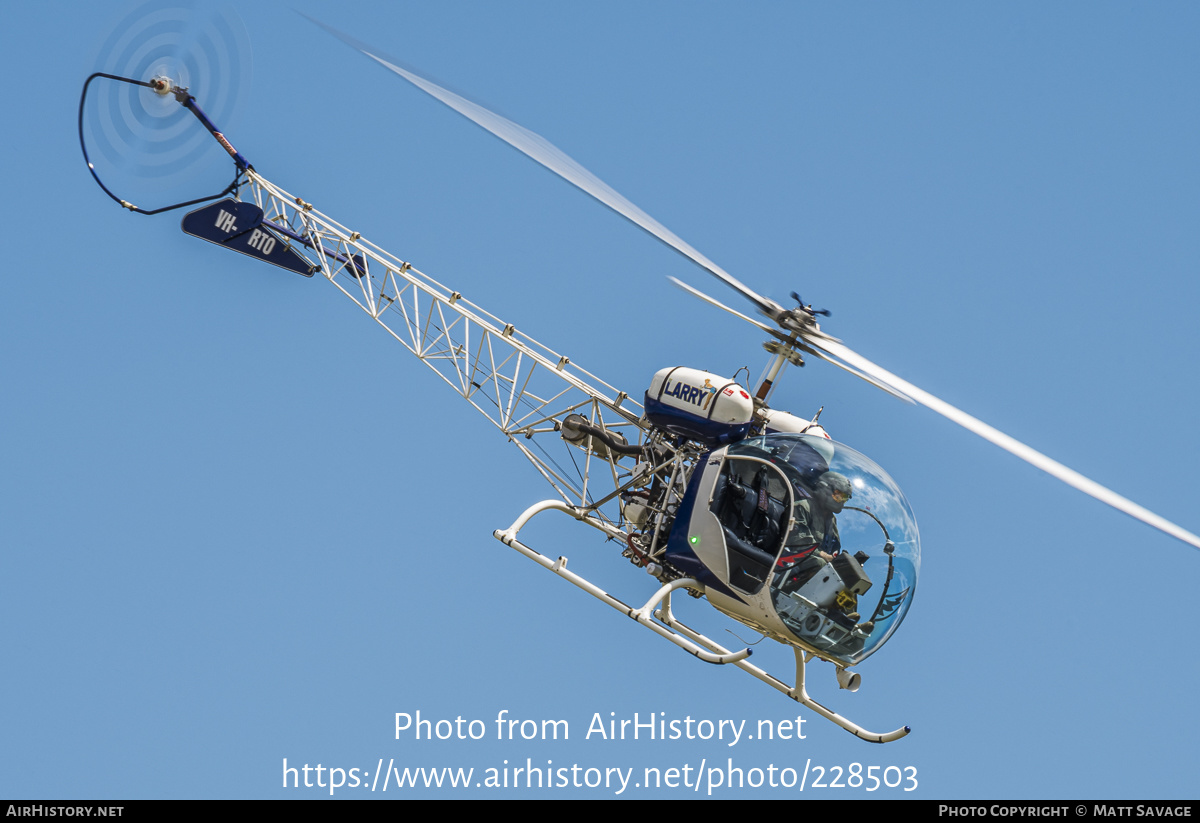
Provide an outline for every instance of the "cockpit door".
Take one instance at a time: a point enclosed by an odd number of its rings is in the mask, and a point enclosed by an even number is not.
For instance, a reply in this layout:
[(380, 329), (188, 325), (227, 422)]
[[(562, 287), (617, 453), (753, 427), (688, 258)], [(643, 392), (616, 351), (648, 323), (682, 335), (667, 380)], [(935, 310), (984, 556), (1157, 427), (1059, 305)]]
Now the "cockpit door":
[(790, 525), (793, 500), (791, 485), (779, 469), (764, 460), (752, 457), (729, 456), (724, 462), (711, 499), (710, 510), (720, 522), (725, 539), (730, 585), (746, 594), (756, 594), (765, 584), (779, 556)]

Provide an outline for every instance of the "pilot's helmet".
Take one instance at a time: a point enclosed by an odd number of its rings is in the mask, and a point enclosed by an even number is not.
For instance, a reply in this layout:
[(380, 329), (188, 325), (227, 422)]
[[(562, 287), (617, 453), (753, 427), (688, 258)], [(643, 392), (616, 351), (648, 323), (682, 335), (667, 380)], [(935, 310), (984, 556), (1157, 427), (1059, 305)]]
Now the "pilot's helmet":
[(815, 495), (821, 504), (834, 513), (840, 513), (845, 503), (853, 496), (852, 487), (848, 479), (842, 474), (832, 471), (827, 471), (820, 476), (814, 487)]

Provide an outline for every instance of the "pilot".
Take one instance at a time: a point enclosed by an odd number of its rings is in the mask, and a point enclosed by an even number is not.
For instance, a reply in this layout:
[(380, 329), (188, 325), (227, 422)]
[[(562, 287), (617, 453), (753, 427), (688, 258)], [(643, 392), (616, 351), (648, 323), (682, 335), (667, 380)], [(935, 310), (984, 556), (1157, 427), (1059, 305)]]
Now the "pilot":
[(785, 591), (793, 591), (801, 587), (840, 551), (841, 545), (838, 533), (836, 516), (852, 496), (852, 487), (847, 478), (838, 472), (826, 471), (814, 483), (811, 495), (801, 488), (796, 486), (796, 501), (793, 508), (793, 523), (778, 565), (786, 570), (779, 585)]

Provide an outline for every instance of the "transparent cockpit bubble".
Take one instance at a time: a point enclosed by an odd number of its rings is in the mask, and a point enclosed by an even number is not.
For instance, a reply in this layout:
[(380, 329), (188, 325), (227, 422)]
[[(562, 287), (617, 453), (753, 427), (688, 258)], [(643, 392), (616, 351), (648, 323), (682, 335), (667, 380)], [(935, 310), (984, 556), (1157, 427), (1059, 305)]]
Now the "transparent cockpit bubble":
[(772, 601), (782, 622), (797, 640), (848, 666), (855, 665), (874, 653), (895, 633), (911, 605), (919, 573), (920, 547), (917, 523), (903, 492), (885, 471), (862, 453), (835, 441), (800, 434), (778, 433), (745, 440), (730, 448), (728, 454), (765, 458), (782, 470), (792, 484), (794, 503), (792, 525), (770, 582)]

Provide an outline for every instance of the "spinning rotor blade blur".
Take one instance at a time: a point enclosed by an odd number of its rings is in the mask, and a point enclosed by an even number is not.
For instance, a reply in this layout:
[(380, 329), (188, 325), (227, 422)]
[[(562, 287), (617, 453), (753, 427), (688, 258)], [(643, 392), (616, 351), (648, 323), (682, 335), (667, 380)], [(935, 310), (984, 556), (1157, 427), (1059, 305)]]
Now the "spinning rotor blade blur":
[(831, 358), (841, 360), (972, 432), (1080, 491), (1104, 503), (1200, 550), (1200, 537), (1137, 504), (938, 398), (922, 390), (880, 367), (831, 338), (807, 338), (808, 344)]
[(580, 189), (705, 269), (750, 300), (767, 316), (774, 319), (784, 310), (778, 303), (755, 292), (728, 273), (541, 136), (419, 75), (376, 49), (310, 17), (309, 19), (346, 43), (515, 148)]
[(913, 385), (867, 360), (820, 330), (810, 309), (789, 309), (757, 293), (725, 271), (544, 138), (539, 135), (423, 77), (370, 46), (309, 17), (312, 22), (549, 169), (713, 274), (753, 303), (765, 315), (778, 323), (784, 331), (773, 330), (676, 281), (680, 286), (696, 296), (743, 319), (802, 350), (814, 354), (900, 398), (919, 403), (1060, 480), (1106, 504), (1200, 550), (1199, 537)]

